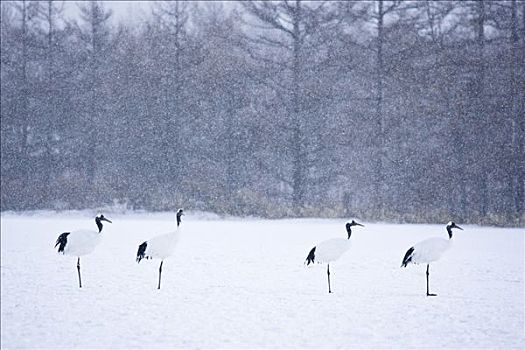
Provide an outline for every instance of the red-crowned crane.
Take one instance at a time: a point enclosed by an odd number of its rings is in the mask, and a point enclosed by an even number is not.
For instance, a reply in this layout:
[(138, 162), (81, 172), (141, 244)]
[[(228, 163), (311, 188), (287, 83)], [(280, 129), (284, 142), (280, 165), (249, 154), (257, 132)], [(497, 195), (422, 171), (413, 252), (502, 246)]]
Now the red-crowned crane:
[(401, 267), (406, 267), (409, 263), (418, 264), (427, 264), (426, 275), (426, 296), (436, 296), (436, 294), (429, 293), (429, 263), (439, 260), (446, 251), (451, 248), (453, 240), (452, 241), (453, 236), (452, 229), (456, 228), (462, 230), (464, 230), (451, 221), (445, 226), (449, 236), (448, 239), (437, 237), (433, 237), (422, 241), (409, 248), (404, 257), (402, 262)]
[(177, 229), (175, 231), (166, 233), (155, 237), (140, 244), (138, 248), (136, 260), (138, 264), (143, 258), (148, 259), (156, 258), (161, 260), (159, 268), (159, 273), (158, 290), (161, 286), (161, 276), (163, 260), (171, 256), (180, 237), (181, 231), (181, 218), (183, 214), (183, 209), (179, 209), (176, 214)]
[(353, 220), (350, 222), (346, 223), (346, 227), (348, 238), (333, 238), (319, 243), (310, 250), (305, 262), (308, 266), (311, 263), (327, 263), (328, 288), (328, 292), (332, 294), (330, 283), (330, 276), (329, 263), (336, 260), (351, 248), (351, 226), (360, 226), (364, 227), (364, 225), (358, 223)]
[(99, 231), (85, 229), (67, 232), (60, 234), (55, 244), (55, 249), (58, 245), (58, 253), (78, 257), (77, 264), (79, 283), (79, 288), (82, 288), (80, 266), (80, 257), (91, 253), (101, 241), (102, 237), (102, 231), (103, 227), (102, 220), (110, 223), (112, 222), (102, 215), (95, 217), (95, 221)]

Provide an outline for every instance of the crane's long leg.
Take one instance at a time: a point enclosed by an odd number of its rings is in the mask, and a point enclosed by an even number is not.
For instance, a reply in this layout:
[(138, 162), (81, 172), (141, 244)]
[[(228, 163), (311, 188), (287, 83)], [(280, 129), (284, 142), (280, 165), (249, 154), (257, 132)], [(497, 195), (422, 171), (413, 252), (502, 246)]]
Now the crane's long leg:
[(161, 285), (161, 274), (162, 270), (163, 260), (162, 260), (159, 267), (159, 276), (158, 289), (160, 289)]
[(331, 291), (330, 282), (330, 278), (329, 263), (327, 267), (328, 284), (329, 289), (329, 293), (333, 293)]
[(426, 276), (427, 286), (427, 291), (426, 295), (429, 296), (435, 296), (438, 294), (433, 294), (429, 293), (429, 264), (427, 264)]
[(79, 288), (82, 288), (81, 280), (80, 263), (80, 257), (78, 257), (77, 264), (78, 275), (79, 281)]

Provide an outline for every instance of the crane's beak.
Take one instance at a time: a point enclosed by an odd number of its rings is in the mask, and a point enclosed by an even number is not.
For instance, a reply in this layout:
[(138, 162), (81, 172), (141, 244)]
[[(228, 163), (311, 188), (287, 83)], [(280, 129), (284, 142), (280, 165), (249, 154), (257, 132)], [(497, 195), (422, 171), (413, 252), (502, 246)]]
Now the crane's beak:
[(458, 229), (462, 230), (464, 229), (456, 225), (454, 227)]
[(359, 223), (355, 222), (355, 225), (358, 226), (364, 227), (365, 226)]
[(111, 223), (113, 222), (109, 220), (104, 217), (105, 218), (101, 218), (101, 220), (106, 221), (110, 223)]

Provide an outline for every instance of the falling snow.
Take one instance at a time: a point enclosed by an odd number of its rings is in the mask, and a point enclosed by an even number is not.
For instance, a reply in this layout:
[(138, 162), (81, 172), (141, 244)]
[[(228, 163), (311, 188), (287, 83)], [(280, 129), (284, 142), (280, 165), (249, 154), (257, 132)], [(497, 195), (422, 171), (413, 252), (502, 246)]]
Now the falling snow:
[(452, 218), (460, 222), (523, 226), (525, 117), (524, 104), (524, 1), (389, 1), (358, 2), (159, 2), (135, 9), (136, 22), (124, 17), (118, 6), (103, 2), (68, 3), (65, 10), (56, 2), (2, 1), (1, 210), (52, 209), (79, 209), (118, 204), (134, 209), (171, 210), (181, 207), (227, 214), (272, 217), (310, 216), (337, 217), (357, 215), (365, 219), (410, 222), (444, 222)]
[[(525, 104), (525, 1), (452, 0), (448, 1), (162, 1), (134, 3), (95, 1), (25, 1), (1, 1), (0, 39), (1, 153), (1, 349), (25, 348), (524, 348)], [(96, 251), (82, 259), (82, 290), (77, 285), (76, 257), (59, 256), (53, 246), (60, 233), (88, 227), (101, 211), (113, 220)], [(456, 233), (454, 245), (431, 269), (430, 289), (438, 297), (425, 297), (425, 266), (398, 267), (406, 251), (416, 243), (432, 236), (448, 237), (443, 225), (451, 219), (466, 230)], [(181, 207), (189, 214), (174, 254), (163, 263), (162, 290), (157, 290), (158, 259), (135, 262), (138, 245), (156, 235), (175, 230), (174, 212)], [(346, 235), (344, 223), (353, 218), (366, 225), (352, 233), (352, 249), (330, 266), (332, 295), (327, 294), (326, 267), (302, 264), (316, 243)]]

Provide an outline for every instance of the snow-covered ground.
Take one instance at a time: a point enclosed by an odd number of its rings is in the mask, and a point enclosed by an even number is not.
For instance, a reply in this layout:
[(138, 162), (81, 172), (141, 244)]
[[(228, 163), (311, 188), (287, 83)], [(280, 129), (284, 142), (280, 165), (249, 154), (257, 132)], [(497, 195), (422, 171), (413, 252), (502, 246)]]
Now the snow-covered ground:
[(1, 217), (1, 348), (498, 348), (524, 348), (524, 230), (460, 225), (466, 230), (455, 232), (454, 247), (439, 261), (430, 266), (430, 288), (438, 297), (425, 297), (425, 266), (399, 267), (404, 253), (414, 243), (431, 236), (447, 237), (444, 225), (404, 225), (364, 223), (366, 227), (353, 229), (353, 249), (331, 266), (332, 294), (328, 294), (325, 266), (306, 268), (303, 263), (310, 249), (316, 242), (333, 237), (346, 237), (345, 220), (299, 219), (295, 220), (225, 220), (188, 214), (183, 222), (184, 235), (174, 256), (164, 262), (162, 290), (156, 290), (159, 261), (144, 260), (138, 265), (135, 259), (138, 244), (154, 235), (172, 230), (175, 226), (175, 213), (147, 214), (104, 214), (114, 222), (104, 226), (104, 240), (93, 254), (81, 259), (83, 289), (78, 288), (76, 258), (57, 255), (53, 247), (59, 233), (80, 228), (95, 228), (94, 215), (84, 213), (43, 213), (37, 215), (4, 213)]

